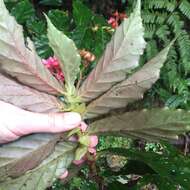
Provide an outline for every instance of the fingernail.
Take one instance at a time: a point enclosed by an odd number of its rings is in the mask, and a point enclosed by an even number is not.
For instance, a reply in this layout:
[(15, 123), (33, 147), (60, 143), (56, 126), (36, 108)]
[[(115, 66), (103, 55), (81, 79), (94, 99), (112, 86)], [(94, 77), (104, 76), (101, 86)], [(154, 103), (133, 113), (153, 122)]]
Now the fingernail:
[(79, 113), (73, 112), (66, 112), (68, 113), (64, 113), (64, 117), (63, 120), (64, 118), (64, 123), (68, 125), (74, 125), (78, 123), (79, 125), (81, 121), (81, 117)]
[(68, 176), (69, 173), (67, 169), (59, 178), (63, 180), (64, 179)]
[(85, 122), (81, 122), (80, 128), (82, 132), (85, 132), (88, 127), (88, 126)]

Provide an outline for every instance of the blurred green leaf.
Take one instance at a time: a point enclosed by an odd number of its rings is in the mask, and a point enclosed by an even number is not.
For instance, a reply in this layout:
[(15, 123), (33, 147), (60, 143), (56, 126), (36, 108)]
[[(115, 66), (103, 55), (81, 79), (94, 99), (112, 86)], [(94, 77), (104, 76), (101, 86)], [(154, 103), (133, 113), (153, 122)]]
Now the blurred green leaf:
[(166, 153), (162, 154), (162, 155), (150, 152), (144, 152), (136, 150), (130, 149), (131, 150), (120, 148), (114, 148), (106, 150), (106, 153), (110, 153), (118, 155), (126, 156), (129, 160), (133, 160), (140, 161), (147, 165), (149, 167), (155, 172), (159, 175), (160, 179), (161, 179), (168, 182), (169, 183), (163, 183), (163, 185), (171, 184), (176, 186), (179, 185), (187, 189), (189, 188), (190, 165), (190, 159), (182, 155), (178, 154), (174, 154), (170, 151), (172, 151), (176, 152), (174, 148), (169, 151)]
[(36, 37), (33, 37), (33, 40), (37, 51), (40, 57), (45, 59), (49, 57), (49, 56), (53, 56), (53, 52), (51, 48), (50, 49), (49, 44), (47, 36), (44, 34), (41, 35)]
[(61, 6), (62, 4), (62, 0), (40, 0), (39, 3), (40, 4), (48, 6)]
[[(147, 175), (143, 176), (143, 178), (142, 179), (138, 181), (137, 185), (135, 187), (134, 186), (132, 190), (134, 189), (135, 190), (142, 189), (142, 188), (146, 189), (145, 187), (149, 188), (148, 187), (148, 185), (150, 186), (151, 184), (155, 184), (158, 189), (159, 190), (173, 190), (177, 189), (177, 186), (171, 181), (173, 180), (168, 180), (165, 178), (159, 175), (155, 174), (153, 175)], [(183, 190), (184, 188), (183, 189), (181, 188), (180, 190)]]
[(111, 38), (111, 34), (102, 27), (104, 26), (108, 26), (107, 22), (106, 21), (102, 16), (94, 14), (91, 10), (82, 3), (79, 1), (74, 1), (73, 4), (73, 15), (74, 21), (76, 26), (72, 33), (72, 37), (76, 43), (77, 47), (79, 48), (86, 49), (94, 53), (98, 59), (102, 54), (103, 50), (104, 50), (107, 43), (110, 39)]
[(91, 10), (87, 8), (84, 4), (79, 1), (75, 0), (73, 3), (73, 15), (76, 25), (77, 25), (81, 26), (79, 25), (88, 26), (90, 23), (91, 25), (92, 19), (93, 21), (94, 16)]
[(11, 11), (11, 14), (16, 17), (17, 22), (21, 24), (25, 24), (30, 18), (34, 16), (35, 12), (35, 11), (32, 5), (29, 1), (30, 0), (22, 0), (22, 1), (16, 4)]
[(44, 21), (42, 20), (37, 19), (39, 18), (34, 17), (32, 18), (28, 20), (27, 20), (26, 24), (27, 30), (31, 35), (37, 36), (42, 35), (46, 33), (46, 25)]
[(70, 23), (70, 19), (67, 12), (66, 12), (59, 10), (51, 10), (48, 12), (48, 16), (54, 25), (57, 29), (62, 31), (66, 34), (69, 35)]
[(117, 182), (112, 182), (114, 183), (110, 183), (108, 186), (108, 189), (111, 190), (127, 190), (127, 188), (128, 190), (127, 185)]

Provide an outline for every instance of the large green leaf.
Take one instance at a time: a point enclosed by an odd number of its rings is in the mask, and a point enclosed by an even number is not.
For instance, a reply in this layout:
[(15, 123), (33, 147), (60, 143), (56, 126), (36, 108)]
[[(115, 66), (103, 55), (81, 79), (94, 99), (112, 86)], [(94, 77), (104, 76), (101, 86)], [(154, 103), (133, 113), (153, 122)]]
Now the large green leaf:
[(53, 152), (54, 148), (55, 145), (59, 138), (60, 137), (56, 135), (44, 134), (35, 134), (37, 135), (32, 135), (25, 137), (22, 138), (14, 142), (2, 145), (0, 145), (0, 182), (2, 182), (8, 178), (6, 177), (16, 177), (21, 175), (25, 172), (37, 166), (48, 156)]
[(29, 1), (30, 0), (22, 0), (21, 2), (17, 3), (15, 7), (13, 7), (13, 10), (12, 8), (11, 13), (16, 19), (19, 23), (19, 24), (23, 24), (27, 22), (27, 20), (28, 20), (35, 14), (35, 10), (32, 5)]
[(55, 56), (59, 59), (61, 63), (61, 67), (63, 71), (66, 83), (66, 88), (69, 93), (73, 91), (74, 87), (74, 83), (77, 77), (77, 75), (79, 72), (79, 68), (81, 59), (76, 47), (73, 41), (70, 39), (60, 31), (56, 29), (56, 27), (51, 23), (50, 19), (46, 16), (48, 25), (48, 34), (49, 43), (54, 52)]
[(62, 142), (58, 144), (57, 144), (53, 153), (36, 168), (32, 170), (29, 171), (22, 176), (15, 179), (8, 179), (0, 183), (0, 189), (3, 190), (34, 190), (32, 189), (40, 190), (44, 190), (48, 187), (52, 185), (53, 181), (62, 174), (63, 174), (65, 168), (65, 170), (70, 165), (74, 158), (74, 151), (76, 147), (76, 145), (71, 143), (66, 142)]
[[(177, 187), (176, 183), (174, 183), (172, 179), (170, 180), (169, 181), (166, 177), (165, 179), (164, 177), (157, 174), (153, 174), (155, 175), (148, 175), (142, 176), (144, 177), (140, 179), (137, 184), (132, 190), (136, 190), (144, 188), (150, 186), (150, 184), (155, 184), (158, 189), (159, 190), (173, 190), (177, 189)], [(186, 189), (182, 188), (182, 186), (180, 190), (185, 190)]]
[(167, 58), (167, 55), (170, 48), (173, 43), (173, 41), (171, 44), (164, 49), (156, 56), (143, 66), (143, 67), (133, 74), (128, 78), (122, 82), (116, 85), (104, 94), (97, 99), (92, 102), (88, 105), (87, 110), (86, 118), (90, 118), (98, 116), (102, 114), (108, 113), (111, 109), (125, 107), (130, 103), (143, 98), (144, 93), (159, 79), (160, 71), (160, 70)]
[(140, 0), (138, 0), (137, 5), (134, 11), (129, 18), (124, 20), (122, 24), (118, 27), (112, 39), (109, 44), (108, 44), (104, 54), (97, 64), (96, 68), (92, 71), (88, 77), (84, 82), (79, 90), (79, 94), (84, 102), (88, 102), (94, 99), (108, 90), (116, 83), (120, 82), (126, 78), (126, 73), (129, 73), (133, 69), (138, 66), (139, 59), (142, 54), (146, 44), (143, 38), (144, 33), (144, 29), (142, 25), (142, 21), (140, 13), (141, 6), (140, 5)]
[(103, 16), (97, 15), (94, 13), (93, 13), (91, 9), (90, 9), (81, 2), (79, 1), (74, 1), (73, 4), (73, 15), (75, 22), (75, 23), (77, 26), (81, 26), (85, 27), (90, 25), (91, 26), (93, 25), (91, 24), (96, 24), (107, 25), (107, 23)]
[(0, 0), (0, 65), (1, 69), (10, 75), (14, 77), (22, 83), (32, 87), (41, 91), (53, 94), (58, 94), (62, 92), (62, 87), (59, 83), (51, 74), (45, 67), (41, 62), (41, 60), (36, 53), (33, 43), (28, 39), (26, 41), (24, 40), (22, 27), (16, 23), (15, 19), (11, 16), (9, 14), (4, 4), (3, 0)]
[(64, 105), (61, 106), (61, 102), (55, 97), (38, 91), (36, 90), (20, 84), (8, 78), (1, 74), (0, 75), (0, 100), (14, 105), (26, 110), (36, 112), (46, 113), (51, 112), (59, 112), (58, 108), (63, 106)]
[(70, 24), (70, 19), (68, 13), (63, 11), (57, 10), (51, 10), (48, 12), (48, 16), (54, 25), (58, 30), (62, 31), (66, 34), (69, 34)]
[[(188, 189), (189, 189), (190, 161), (190, 159), (180, 154), (179, 152), (175, 153), (175, 149), (171, 152), (168, 151), (163, 153), (164, 154), (160, 154), (149, 152), (143, 152), (138, 150), (132, 149), (117, 148), (107, 149), (106, 153), (117, 155), (126, 156), (128, 160), (134, 160), (142, 162), (152, 169), (156, 174), (151, 175), (146, 182), (156, 182), (160, 188), (160, 190), (164, 189), (172, 190), (169, 188), (173, 187), (173, 188), (178, 186), (179, 185), (183, 187), (181, 188)], [(157, 183), (155, 179), (156, 176), (158, 176), (157, 181)], [(142, 182), (140, 181), (141, 186), (142, 188)]]
[(190, 130), (190, 112), (179, 110), (161, 109), (156, 109), (139, 111), (127, 112), (123, 114), (119, 114), (96, 121), (91, 124), (89, 130), (88, 129), (89, 134), (105, 133), (109, 133), (113, 132), (118, 133), (121, 135), (128, 135), (132, 137), (138, 137), (143, 138), (148, 140), (173, 139), (177, 139), (179, 134), (181, 134)]
[(83, 26), (87, 26), (91, 24), (90, 22), (92, 22), (94, 17), (94, 16), (91, 10), (87, 8), (84, 4), (79, 1), (74, 1), (73, 4), (73, 13), (74, 19), (76, 23), (76, 25), (81, 26), (81, 25)]

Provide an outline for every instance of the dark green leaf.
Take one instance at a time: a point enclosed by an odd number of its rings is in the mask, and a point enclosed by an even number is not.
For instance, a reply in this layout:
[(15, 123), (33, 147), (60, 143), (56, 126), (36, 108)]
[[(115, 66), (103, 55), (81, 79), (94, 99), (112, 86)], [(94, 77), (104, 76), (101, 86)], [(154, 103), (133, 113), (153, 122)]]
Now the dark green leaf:
[(81, 26), (79, 25), (88, 26), (90, 24), (91, 24), (92, 21), (94, 16), (90, 9), (89, 9), (79, 1), (74, 1), (73, 6), (73, 15), (76, 25), (77, 25)]
[(108, 189), (111, 190), (127, 190), (128, 189), (126, 184), (123, 184), (118, 182), (114, 182), (109, 184), (108, 185)]
[(43, 5), (50, 6), (61, 6), (62, 4), (62, 0), (40, 0), (39, 3)]
[[(155, 186), (159, 189), (157, 190), (173, 190), (177, 189), (177, 185), (173, 183), (172, 178), (171, 180), (167, 180), (167, 179), (159, 175), (155, 174), (156, 175), (149, 175), (143, 176), (143, 178), (142, 179), (138, 181), (136, 188), (137, 190), (140, 189), (150, 186), (157, 185)], [(184, 189), (179, 189), (182, 190)]]
[(51, 10), (48, 12), (48, 16), (54, 25), (57, 29), (62, 31), (66, 34), (69, 35), (70, 21), (70, 17), (69, 19), (68, 13), (64, 12), (65, 11), (55, 10)]
[(11, 14), (15, 16), (18, 23), (23, 24), (27, 22), (27, 20), (28, 20), (32, 17), (34, 16), (35, 11), (32, 5), (29, 1), (30, 0), (22, 0), (21, 2), (17, 3), (15, 7), (12, 9)]
[(114, 148), (112, 149), (108, 149), (107, 152), (120, 155), (125, 156), (130, 160), (137, 160), (143, 162), (148, 166), (154, 170), (157, 174), (169, 182), (172, 182), (172, 184), (177, 186), (178, 185), (182, 186), (184, 188), (188, 189), (189, 187), (190, 166), (190, 159), (179, 154), (175, 156), (172, 155), (174, 154), (167, 153), (169, 154), (160, 155), (155, 153), (147, 152), (142, 152), (137, 150), (118, 148)]

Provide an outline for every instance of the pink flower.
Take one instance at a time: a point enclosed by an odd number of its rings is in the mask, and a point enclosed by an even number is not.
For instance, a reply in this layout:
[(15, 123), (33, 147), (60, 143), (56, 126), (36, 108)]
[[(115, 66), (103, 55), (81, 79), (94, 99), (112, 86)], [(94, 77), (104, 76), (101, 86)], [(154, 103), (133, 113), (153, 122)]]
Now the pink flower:
[(115, 19), (114, 17), (110, 17), (108, 21), (108, 24), (111, 24), (117, 21)]
[(64, 76), (61, 70), (58, 70), (56, 74), (56, 78), (60, 81), (64, 81)]
[[(97, 146), (98, 142), (98, 137), (94, 135), (95, 136), (90, 136), (90, 145), (88, 147), (88, 151), (94, 158), (96, 155), (96, 148), (95, 147)], [(86, 161), (87, 159), (88, 161), (88, 156), (85, 155), (81, 160), (75, 160), (72, 162), (76, 165), (79, 165)]]
[(110, 17), (109, 21), (108, 19), (108, 24), (109, 24), (113, 27), (111, 28), (115, 28), (114, 29), (118, 27), (118, 22), (114, 17)]
[(96, 147), (98, 143), (98, 137), (94, 135), (95, 136), (90, 136), (90, 143), (89, 147), (92, 148)]
[(64, 75), (61, 69), (60, 64), (57, 58), (55, 56), (53, 57), (49, 57), (49, 58), (45, 60), (44, 58), (42, 61), (42, 62), (49, 70), (55, 78), (61, 82), (64, 82)]
[(123, 20), (128, 17), (127, 16), (125, 13), (120, 13), (117, 11), (115, 11), (110, 18), (109, 17), (108, 24), (109, 24), (113, 27), (112, 28), (116, 29), (118, 27), (122, 20)]

